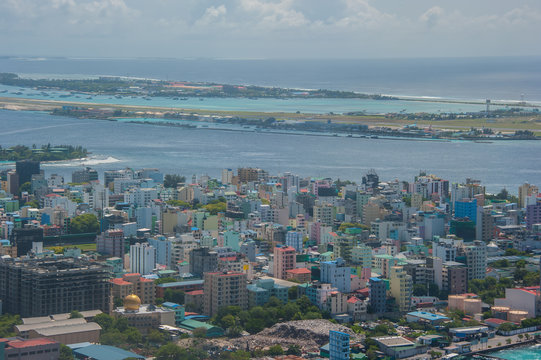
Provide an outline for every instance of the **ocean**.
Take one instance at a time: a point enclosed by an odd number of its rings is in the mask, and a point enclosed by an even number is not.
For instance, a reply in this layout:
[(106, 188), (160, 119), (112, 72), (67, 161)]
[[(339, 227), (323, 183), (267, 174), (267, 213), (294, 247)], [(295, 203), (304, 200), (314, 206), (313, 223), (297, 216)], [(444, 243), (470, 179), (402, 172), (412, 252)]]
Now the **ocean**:
[(516, 348), (513, 348), (489, 354), (496, 357), (504, 359), (515, 360), (541, 360), (541, 346), (537, 345), (533, 346)]
[[(505, 187), (512, 193), (517, 194), (519, 185), (526, 181), (539, 185), (541, 178), (541, 141), (495, 141), (491, 143), (479, 143), (468, 141), (445, 141), (394, 139), (368, 139), (343, 137), (264, 133), (205, 128), (191, 129), (138, 124), (116, 121), (79, 119), (50, 115), (46, 113), (0, 110), (0, 126), (3, 135), (1, 145), (5, 147), (18, 144), (39, 145), (50, 143), (56, 145), (67, 144), (84, 146), (92, 153), (88, 161), (70, 161), (43, 165), (46, 174), (56, 173), (63, 175), (66, 181), (70, 181), (72, 171), (89, 165), (101, 173), (105, 170), (128, 167), (139, 168), (158, 168), (165, 173), (178, 173), (186, 176), (207, 174), (213, 177), (219, 177), (223, 168), (235, 168), (244, 166), (261, 167), (274, 174), (290, 171), (302, 176), (327, 177), (346, 179), (358, 182), (367, 171), (374, 169), (383, 181), (397, 179), (411, 181), (421, 170), (438, 175), (453, 182), (461, 182), (468, 178), (480, 179), (489, 192), (498, 192)], [(2, 168), (11, 167), (4, 164)]]
[(89, 59), (63, 58), (30, 58), (5, 56), (0, 58), (0, 72), (12, 72), (34, 77), (84, 77), (104, 75), (124, 76), (173, 80), (196, 81), (298, 88), (358, 91), (362, 93), (471, 99), (512, 100), (541, 101), (541, 57), (489, 57), (467, 58), (397, 59), (331, 60), (237, 60), (205, 59)]

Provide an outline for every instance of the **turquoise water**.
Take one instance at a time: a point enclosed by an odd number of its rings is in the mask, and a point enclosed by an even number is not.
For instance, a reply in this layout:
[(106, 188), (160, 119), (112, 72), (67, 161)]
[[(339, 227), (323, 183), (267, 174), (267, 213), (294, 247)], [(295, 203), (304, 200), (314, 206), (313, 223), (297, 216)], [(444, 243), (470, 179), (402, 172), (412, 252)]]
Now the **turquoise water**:
[[(0, 93), (0, 97), (10, 97), (47, 100), (67, 101), (85, 103), (132, 105), (166, 107), (177, 109), (195, 109), (237, 111), (270, 112), (287, 112), (292, 113), (296, 112), (321, 114), (330, 113), (342, 113), (363, 111), (369, 114), (392, 113), (404, 112), (408, 113), (425, 112), (431, 113), (448, 112), (476, 112), (485, 110), (485, 106), (481, 104), (442, 103), (426, 101), (389, 100), (319, 98), (315, 99), (286, 99), (262, 98), (255, 100), (243, 98), (189, 98), (185, 100), (176, 100), (164, 97), (153, 97), (148, 100), (141, 97), (126, 96), (119, 98), (108, 95), (97, 95), (90, 97), (84, 94), (71, 94), (65, 91), (46, 91), (47, 95), (38, 90), (0, 85), (0, 91), (7, 91)], [(503, 108), (503, 106), (493, 105), (491, 109)]]
[(533, 347), (509, 349), (490, 354), (490, 355), (498, 357), (505, 359), (514, 360), (541, 360), (541, 346), (533, 346)]

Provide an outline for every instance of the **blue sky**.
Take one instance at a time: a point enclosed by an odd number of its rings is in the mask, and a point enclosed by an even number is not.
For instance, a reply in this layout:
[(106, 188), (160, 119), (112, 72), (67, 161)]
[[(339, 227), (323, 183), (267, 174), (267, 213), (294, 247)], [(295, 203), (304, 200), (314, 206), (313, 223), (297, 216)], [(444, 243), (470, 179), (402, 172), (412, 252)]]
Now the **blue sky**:
[(455, 0), (451, 1), (425, 0), (206, 0), (1, 0), (0, 8), (0, 55), (107, 57), (244, 58), (355, 58), (541, 55), (541, 0)]

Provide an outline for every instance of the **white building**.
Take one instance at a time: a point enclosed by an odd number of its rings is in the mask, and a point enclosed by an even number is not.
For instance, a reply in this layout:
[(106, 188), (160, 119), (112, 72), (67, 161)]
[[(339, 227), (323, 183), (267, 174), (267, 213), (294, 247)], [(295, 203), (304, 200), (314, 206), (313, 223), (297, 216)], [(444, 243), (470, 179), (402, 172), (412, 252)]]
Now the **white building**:
[(147, 243), (139, 244), (141, 243), (137, 243), (130, 246), (130, 268), (131, 272), (140, 273), (138, 274), (144, 275), (152, 273), (156, 266), (156, 249)]

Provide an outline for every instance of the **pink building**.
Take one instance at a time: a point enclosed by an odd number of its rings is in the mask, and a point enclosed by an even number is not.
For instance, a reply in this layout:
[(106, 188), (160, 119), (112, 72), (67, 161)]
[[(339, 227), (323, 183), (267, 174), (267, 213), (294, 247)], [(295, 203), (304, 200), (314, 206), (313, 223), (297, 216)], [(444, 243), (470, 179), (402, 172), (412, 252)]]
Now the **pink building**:
[(296, 265), (296, 250), (292, 247), (274, 247), (274, 260), (273, 271), (274, 277), (286, 280), (288, 275), (287, 270), (295, 269)]

